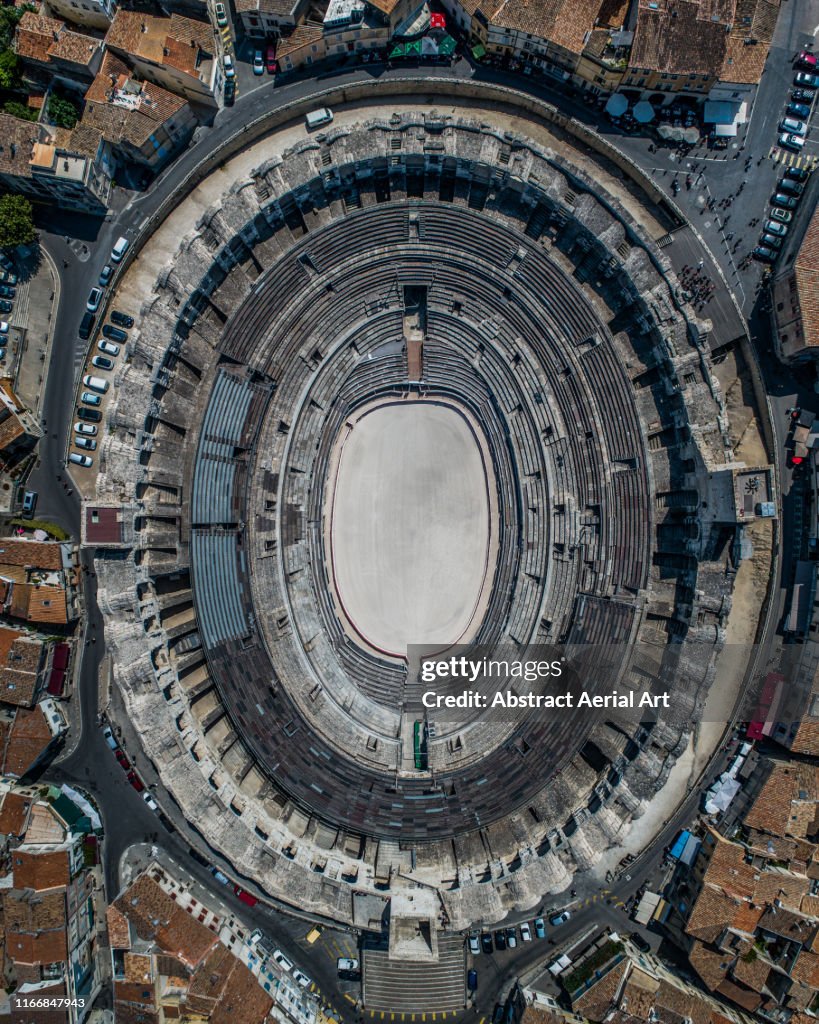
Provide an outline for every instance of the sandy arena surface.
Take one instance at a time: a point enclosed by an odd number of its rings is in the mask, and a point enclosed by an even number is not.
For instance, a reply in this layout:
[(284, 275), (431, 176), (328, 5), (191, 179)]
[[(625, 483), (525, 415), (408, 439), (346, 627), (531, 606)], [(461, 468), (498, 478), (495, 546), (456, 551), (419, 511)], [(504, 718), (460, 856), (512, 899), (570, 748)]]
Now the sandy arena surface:
[(473, 620), (487, 572), (490, 534), (490, 510), (485, 462), (469, 422), (453, 408), (429, 402), (416, 401), (381, 405), (361, 417), (344, 440), (332, 498), (332, 567), (337, 592), (350, 622), (370, 645), (391, 654), (404, 655), (408, 644), (447, 644), (459, 641)]

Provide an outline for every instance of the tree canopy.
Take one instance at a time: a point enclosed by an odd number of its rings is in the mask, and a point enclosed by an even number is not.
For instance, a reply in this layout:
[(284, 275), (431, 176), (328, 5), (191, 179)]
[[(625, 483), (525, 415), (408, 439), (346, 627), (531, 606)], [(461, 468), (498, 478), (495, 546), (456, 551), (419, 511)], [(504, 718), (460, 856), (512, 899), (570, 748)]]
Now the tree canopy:
[(33, 242), (36, 236), (34, 228), (31, 203), (28, 199), (21, 195), (7, 193), (0, 195), (0, 248), (12, 247)]

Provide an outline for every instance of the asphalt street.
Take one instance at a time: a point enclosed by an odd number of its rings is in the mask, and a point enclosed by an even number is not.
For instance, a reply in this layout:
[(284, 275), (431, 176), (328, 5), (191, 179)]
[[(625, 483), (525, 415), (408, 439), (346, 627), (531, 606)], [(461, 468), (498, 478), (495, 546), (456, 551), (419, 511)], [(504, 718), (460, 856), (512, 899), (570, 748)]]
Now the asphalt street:
[[(674, 175), (692, 173), (692, 189), (682, 188), (676, 199), (716, 255), (748, 318), (767, 381), (775, 417), (784, 426), (786, 409), (797, 404), (811, 407), (813, 377), (795, 378), (780, 367), (771, 353), (766, 319), (759, 305), (760, 266), (738, 270), (739, 260), (757, 241), (746, 221), (762, 215), (782, 166), (770, 155), (792, 75), (790, 59), (795, 51), (813, 39), (814, 25), (819, 26), (819, 0), (799, 5), (792, 0), (783, 4), (775, 40), (747, 130), (725, 154), (716, 159), (708, 150), (682, 158), (671, 149), (650, 150), (648, 139), (622, 135), (594, 109), (545, 84), (459, 61), (452, 69), (435, 67), (435, 76), (471, 77), (511, 85), (559, 105), (565, 112), (594, 127), (620, 147), (670, 193)], [(68, 215), (50, 215), (40, 234), (61, 275), (61, 298), (42, 415), (48, 443), (40, 445), (38, 464), (28, 483), (40, 493), (39, 512), (79, 536), (79, 502), (63, 465), (66, 437), (71, 428), (76, 377), (86, 350), (76, 331), (86, 298), (119, 235), (134, 239), (145, 221), (194, 167), (236, 131), (236, 127), (283, 103), (306, 97), (328, 85), (417, 75), (418, 69), (367, 65), (277, 84), (267, 77), (249, 81), (233, 107), (220, 111), (215, 121), (159, 178), (147, 193), (117, 190), (109, 216), (99, 221)], [(102, 738), (98, 722), (98, 676), (104, 649), (103, 622), (96, 605), (92, 561), (85, 555), (85, 639), (71, 719), (82, 721), (82, 736), (48, 775), (89, 789), (99, 804), (105, 827), (105, 875), (109, 896), (118, 892), (120, 859), (131, 845), (155, 841), (203, 886), (217, 893), (250, 927), (261, 926), (329, 993), (334, 987), (327, 957), (295, 945), (306, 922), (260, 904), (251, 910), (215, 884), (208, 870), (187, 855), (191, 841), (203, 848), (202, 840), (183, 820), (140, 750), (136, 736), (125, 734), (128, 752), (178, 829), (170, 835), (128, 782)], [(544, 944), (535, 942), (501, 956), (480, 958), (479, 1011), (490, 1011), (496, 987), (544, 955)], [(657, 867), (663, 848), (696, 809), (700, 793), (692, 792), (651, 847), (628, 871), (632, 878), (615, 882), (610, 896), (615, 902), (632, 894)], [(622, 912), (603, 901), (577, 911), (560, 933), (563, 944), (594, 921), (626, 922)], [(783, 497), (783, 566), (792, 562), (790, 530), (796, 496), (791, 495), (790, 473), (778, 446)], [(786, 569), (778, 592), (775, 622), (779, 623), (787, 592)], [(339, 1005), (340, 1014), (354, 1020), (353, 1009)], [(708, 210), (707, 199), (715, 200), (717, 215)]]

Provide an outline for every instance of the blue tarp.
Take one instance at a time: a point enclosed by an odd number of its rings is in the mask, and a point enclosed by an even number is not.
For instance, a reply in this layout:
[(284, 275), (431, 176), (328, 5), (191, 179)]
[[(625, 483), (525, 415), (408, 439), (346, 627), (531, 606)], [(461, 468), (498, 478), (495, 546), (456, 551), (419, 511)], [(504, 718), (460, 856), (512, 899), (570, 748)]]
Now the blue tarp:
[(675, 841), (670, 852), (670, 856), (678, 861), (691, 834), (688, 830), (683, 830)]

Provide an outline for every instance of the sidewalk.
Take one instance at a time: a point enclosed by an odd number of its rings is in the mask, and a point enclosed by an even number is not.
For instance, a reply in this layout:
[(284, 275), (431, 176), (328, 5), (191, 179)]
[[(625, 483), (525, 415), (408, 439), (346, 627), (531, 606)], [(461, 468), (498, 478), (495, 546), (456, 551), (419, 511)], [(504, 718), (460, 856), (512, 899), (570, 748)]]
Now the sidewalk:
[(6, 358), (6, 365), (13, 376), (15, 390), (22, 402), (39, 418), (44, 391), (45, 378), (50, 362), (50, 352), (60, 295), (60, 278), (51, 258), (43, 247), (39, 247), (19, 263), (19, 283), (13, 311), (10, 317), (10, 342)]

